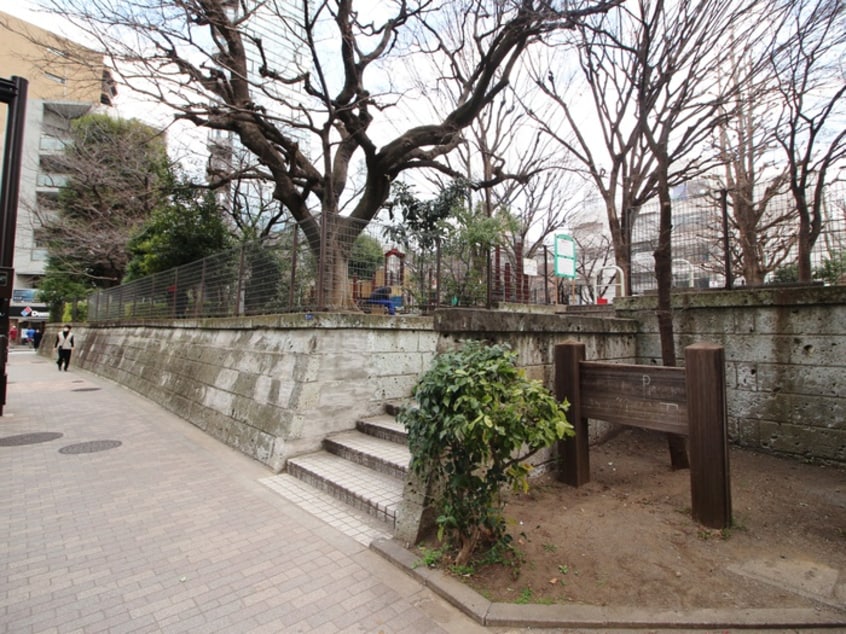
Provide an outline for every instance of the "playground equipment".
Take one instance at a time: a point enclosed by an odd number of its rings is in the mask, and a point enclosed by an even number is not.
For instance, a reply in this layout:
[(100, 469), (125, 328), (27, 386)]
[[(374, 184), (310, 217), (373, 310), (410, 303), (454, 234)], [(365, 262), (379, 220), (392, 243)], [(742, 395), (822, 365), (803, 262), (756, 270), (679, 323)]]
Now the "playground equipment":
[(594, 297), (597, 298), (597, 303), (603, 303), (607, 303), (607, 299), (605, 302), (599, 302), (599, 284), (603, 271), (610, 269), (614, 269), (617, 274), (617, 284), (619, 287), (620, 291), (617, 296), (621, 297), (625, 297), (625, 291), (624, 274), (621, 267), (614, 265), (611, 265), (600, 268), (599, 270), (594, 278)]

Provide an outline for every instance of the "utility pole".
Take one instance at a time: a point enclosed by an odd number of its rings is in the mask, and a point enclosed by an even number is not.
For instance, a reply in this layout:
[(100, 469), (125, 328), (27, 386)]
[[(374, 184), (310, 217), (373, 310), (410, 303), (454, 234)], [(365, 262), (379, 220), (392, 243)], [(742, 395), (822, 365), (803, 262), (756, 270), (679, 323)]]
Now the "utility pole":
[(0, 78), (0, 102), (8, 104), (4, 154), (0, 182), (0, 417), (6, 404), (7, 384), (6, 368), (9, 346), (9, 310), (14, 282), (14, 253), (19, 187), (23, 148), (23, 140), (28, 80), (14, 76), (9, 80)]

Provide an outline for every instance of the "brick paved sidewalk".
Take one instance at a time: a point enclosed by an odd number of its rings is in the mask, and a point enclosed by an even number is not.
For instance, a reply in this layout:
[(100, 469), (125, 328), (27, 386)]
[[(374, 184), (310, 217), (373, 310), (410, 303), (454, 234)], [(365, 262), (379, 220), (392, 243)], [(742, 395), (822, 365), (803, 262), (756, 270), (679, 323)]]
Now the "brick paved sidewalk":
[(29, 350), (10, 353), (8, 395), (0, 425), (0, 631), (12, 633), (47, 632), (386, 632), (488, 632), (366, 547), (295, 506), (258, 481), (271, 475), (263, 466), (218, 443), (173, 414), (119, 386), (72, 366), (68, 372), (57, 372), (54, 362)]

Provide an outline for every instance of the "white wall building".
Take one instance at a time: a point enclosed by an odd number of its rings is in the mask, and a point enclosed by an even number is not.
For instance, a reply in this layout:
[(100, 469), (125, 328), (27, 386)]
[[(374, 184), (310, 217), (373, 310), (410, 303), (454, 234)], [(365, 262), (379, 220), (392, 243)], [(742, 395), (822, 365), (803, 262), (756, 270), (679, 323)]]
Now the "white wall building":
[[(15, 76), (26, 78), (28, 82), (23, 151), (15, 240), (14, 264), (15, 276), (10, 317), (13, 324), (45, 320), (47, 307), (38, 302), (35, 291), (44, 272), (47, 255), (46, 245), (40, 240), (39, 217), (52, 199), (56, 197), (65, 177), (50, 170), (50, 157), (62, 152), (69, 133), (71, 122), (97, 108), (111, 105), (116, 88), (103, 64), (102, 56), (73, 42), (0, 11), (0, 71), (6, 79)], [(0, 111), (0, 146), (5, 146), (6, 109)]]

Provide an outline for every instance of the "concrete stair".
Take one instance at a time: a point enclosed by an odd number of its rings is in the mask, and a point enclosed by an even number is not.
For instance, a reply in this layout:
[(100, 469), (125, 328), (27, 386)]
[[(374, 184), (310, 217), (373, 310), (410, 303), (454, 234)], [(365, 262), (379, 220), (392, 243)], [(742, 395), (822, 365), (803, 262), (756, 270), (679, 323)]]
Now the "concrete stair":
[(359, 420), (355, 429), (333, 434), (325, 439), (321, 451), (288, 459), (286, 470), (288, 474), (352, 507), (384, 522), (392, 531), (395, 526), (397, 511), (402, 499), (405, 476), (410, 459), (405, 429), (389, 413)]

